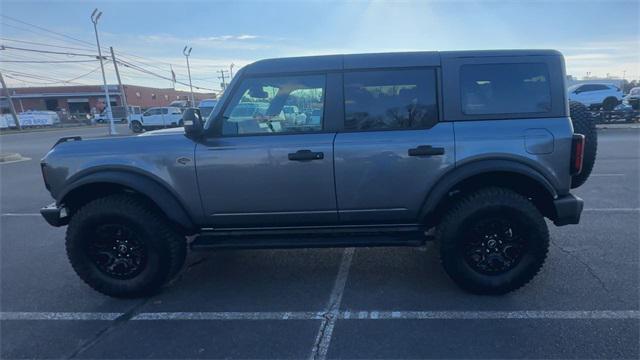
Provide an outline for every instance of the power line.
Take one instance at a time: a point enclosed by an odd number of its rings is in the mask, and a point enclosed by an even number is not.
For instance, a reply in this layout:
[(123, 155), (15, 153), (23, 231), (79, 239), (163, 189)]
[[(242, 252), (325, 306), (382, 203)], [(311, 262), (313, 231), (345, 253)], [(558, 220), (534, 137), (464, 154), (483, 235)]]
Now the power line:
[(71, 80), (63, 80), (54, 78), (47, 76), (43, 76), (30, 74), (14, 70), (0, 69), (3, 73), (7, 73), (10, 75), (18, 77), (24, 77), (39, 80), (49, 81), (53, 81), (57, 83), (63, 83), (83, 85), (88, 85), (88, 84), (76, 82)]
[(84, 74), (71, 79), (69, 81), (77, 80), (78, 79), (89, 75), (96, 72), (96, 71), (100, 69), (100, 66), (97, 67), (89, 72), (88, 72)]
[(83, 40), (64, 34), (48, 29), (20, 20), (4, 14), (0, 14), (0, 16), (19, 23), (37, 28), (49, 34), (55, 34), (62, 37), (81, 43), (87, 44), (91, 46), (93, 45), (93, 44), (87, 41)]
[(8, 49), (20, 51), (35, 52), (39, 53), (56, 54), (61, 55), (76, 56), (80, 56), (98, 58), (98, 56), (97, 55), (85, 54), (76, 53), (64, 52), (53, 51), (28, 48), (15, 47), (11, 46), (4, 45), (0, 45), (0, 50), (3, 50)]
[(61, 60), (57, 61), (47, 60), (1, 60), (0, 58), (0, 63), (48, 63), (46, 64), (54, 63), (79, 63), (94, 62), (98, 60)]
[[(77, 63), (69, 64), (63, 67), (56, 67), (52, 71), (49, 64), (39, 63), (35, 63), (31, 65), (29, 73), (37, 75), (39, 72), (46, 76), (54, 76), (58, 78), (66, 78), (76, 76), (79, 71), (84, 71), (93, 70), (95, 66), (91, 66), (87, 63)], [(3, 59), (14, 60), (33, 60), (33, 58), (16, 54), (7, 54), (3, 55)], [(6, 63), (2, 63), (2, 65), (6, 65), (8, 68), (13, 69), (11, 66), (19, 64)], [(38, 56), (44, 56), (48, 59), (50, 55), (36, 54)], [(20, 67), (15, 71), (20, 71), (24, 69)], [(40, 68), (40, 66), (47, 66), (44, 68)], [(63, 71), (61, 73), (57, 70)], [(68, 70), (71, 74), (67, 73)]]
[[(154, 63), (160, 63), (170, 65), (170, 63), (154, 60), (120, 51), (116, 51), (119, 57), (127, 59), (128, 61), (117, 59), (117, 63), (137, 71), (166, 80), (173, 81), (173, 79), (144, 68), (140, 64), (163, 71), (167, 71), (167, 69), (162, 68)], [(15, 22), (33, 27), (41, 31), (45, 32), (47, 36), (53, 38), (52, 34), (86, 45), (93, 46), (91, 42), (86, 41), (30, 23), (12, 17), (4, 14), (0, 14), (1, 17)], [(48, 54), (74, 56), (81, 56), (99, 58), (95, 55), (67, 52), (53, 51), (47, 50), (0, 45), (0, 50), (9, 49), (20, 51), (34, 52), (41, 54)], [(51, 45), (40, 43), (23, 41), (23, 43), (29, 43), (36, 45), (53, 47), (57, 45)], [(194, 86), (197, 90), (220, 91), (209, 88), (198, 86)], [(10, 24), (4, 24), (25, 31), (37, 33), (30, 29), (21, 28)], [(66, 47), (72, 50), (84, 50), (86, 49)], [(176, 83), (187, 86), (185, 82), (176, 81)], [(17, 40), (10, 39), (6, 40), (17, 42)], [(131, 58), (141, 59), (146, 61), (136, 60)], [(105, 55), (102, 59), (109, 59)], [(63, 46), (57, 46), (60, 48), (66, 48)]]
[(86, 48), (72, 47), (54, 44), (49, 44), (43, 43), (24, 40), (20, 40), (3, 37), (0, 37), (0, 40), (3, 40), (13, 42), (21, 43), (25, 44), (34, 45), (64, 49), (72, 50), (91, 51), (94, 49)]

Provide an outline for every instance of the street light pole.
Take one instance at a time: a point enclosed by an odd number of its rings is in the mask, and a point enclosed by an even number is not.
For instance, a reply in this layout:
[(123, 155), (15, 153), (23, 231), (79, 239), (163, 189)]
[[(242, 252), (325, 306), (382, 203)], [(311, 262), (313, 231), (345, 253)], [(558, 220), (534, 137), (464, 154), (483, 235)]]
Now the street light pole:
[(195, 107), (195, 100), (193, 90), (191, 77), (190, 70), (189, 57), (192, 50), (192, 48), (187, 49), (188, 46), (185, 46), (183, 50), (183, 54), (185, 55), (187, 64), (189, 80), (190, 89), (191, 97), (191, 107)]
[(106, 79), (105, 73), (99, 40), (97, 26), (98, 21), (102, 14), (102, 12), (99, 12), (97, 8), (96, 8), (91, 15), (91, 20), (94, 26), (94, 28), (98, 50), (99, 59), (101, 68), (104, 87), (105, 93), (107, 116), (110, 123), (109, 131), (110, 135), (116, 135), (117, 133), (115, 127), (112, 113), (110, 100), (108, 87)]

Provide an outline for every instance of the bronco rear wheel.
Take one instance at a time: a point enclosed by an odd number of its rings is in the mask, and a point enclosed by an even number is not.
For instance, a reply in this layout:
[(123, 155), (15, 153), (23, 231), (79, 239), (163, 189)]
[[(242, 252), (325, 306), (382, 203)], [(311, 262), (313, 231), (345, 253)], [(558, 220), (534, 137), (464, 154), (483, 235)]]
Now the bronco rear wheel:
[(545, 260), (549, 244), (548, 230), (543, 217), (534, 205), (526, 198), (510, 190), (502, 188), (486, 188), (466, 196), (451, 208), (444, 217), (436, 232), (436, 238), (440, 244), (440, 259), (447, 274), (462, 288), (473, 293), (482, 294), (502, 294), (518, 289), (530, 281), (540, 270)]
[(130, 195), (118, 194), (94, 200), (82, 207), (72, 216), (67, 230), (66, 243), (67, 253), (72, 266), (81, 279), (95, 290), (107, 295), (117, 297), (134, 297), (150, 295), (157, 291), (181, 269), (186, 255), (186, 240), (165, 223), (163, 218), (140, 199)]

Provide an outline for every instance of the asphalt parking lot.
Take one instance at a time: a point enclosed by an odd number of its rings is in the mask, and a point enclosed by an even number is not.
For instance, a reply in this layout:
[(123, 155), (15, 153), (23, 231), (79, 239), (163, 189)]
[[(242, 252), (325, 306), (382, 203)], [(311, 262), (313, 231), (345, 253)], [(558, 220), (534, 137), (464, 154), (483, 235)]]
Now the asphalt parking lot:
[(5, 358), (575, 358), (640, 358), (640, 128), (600, 129), (599, 156), (591, 179), (574, 193), (586, 200), (581, 224), (557, 228), (550, 224), (552, 243), (548, 260), (541, 273), (525, 288), (502, 297), (473, 296), (458, 289), (441, 270), (434, 247), (233, 251), (192, 254), (181, 276), (156, 297), (139, 300), (117, 300), (98, 294), (82, 283), (69, 266), (64, 249), (64, 228), (52, 228), (37, 214), (40, 207), (52, 201), (41, 181), (39, 161), (58, 137), (73, 135), (102, 136), (107, 128), (89, 128), (4, 135), (0, 136), (1, 152), (18, 152), (32, 160), (0, 164), (0, 311), (0, 357)]

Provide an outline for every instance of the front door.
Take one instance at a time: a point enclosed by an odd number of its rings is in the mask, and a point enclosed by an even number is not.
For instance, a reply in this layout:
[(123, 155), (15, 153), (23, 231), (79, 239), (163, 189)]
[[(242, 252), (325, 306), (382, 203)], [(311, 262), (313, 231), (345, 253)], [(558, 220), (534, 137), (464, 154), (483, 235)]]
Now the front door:
[(286, 120), (282, 110), (284, 106), (295, 105), (310, 111), (324, 108), (325, 75), (307, 75), (303, 76), (293, 76), (246, 78), (239, 84), (223, 114), (215, 120), (220, 134), (205, 140), (196, 147), (196, 161), (199, 187), (204, 210), (211, 227), (275, 227), (305, 225), (319, 225), (337, 222), (333, 164), (333, 142), (335, 133), (325, 131), (323, 121), (316, 123)]
[(151, 108), (146, 111), (143, 115), (143, 122), (145, 126), (160, 126), (163, 124), (162, 117), (161, 109), (159, 108)]
[(453, 124), (438, 122), (438, 110), (436, 92), (436, 72), (434, 68), (354, 71), (344, 73), (344, 88), (345, 110), (344, 132), (338, 133), (335, 140), (335, 161), (336, 189), (340, 221), (344, 224), (371, 223), (414, 223), (419, 220), (418, 215), (429, 190), (443, 172), (454, 166), (454, 147)]

